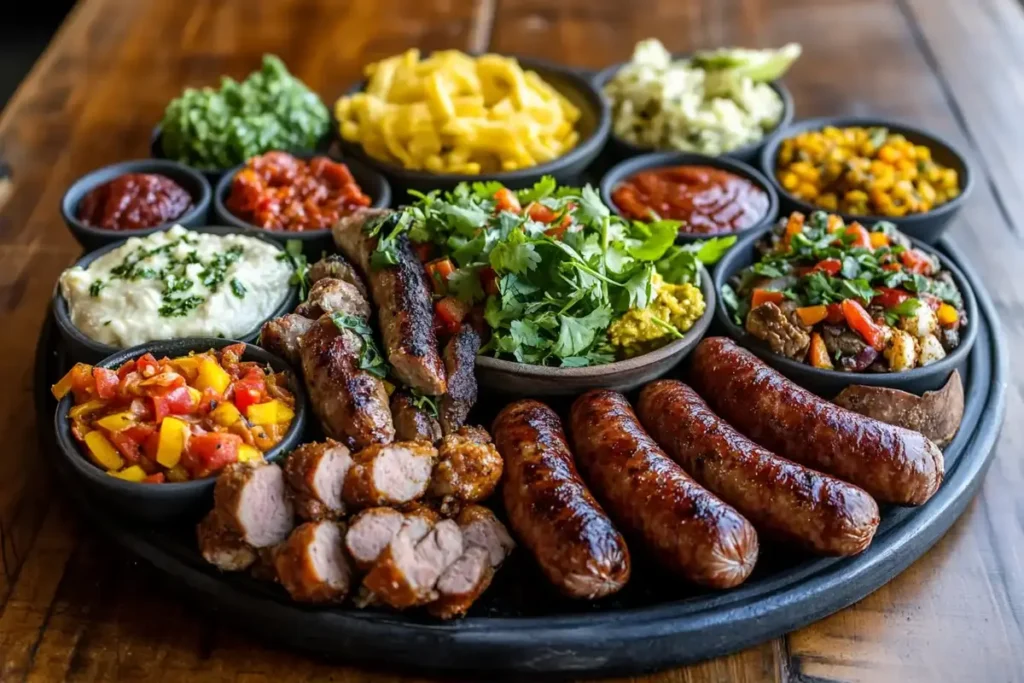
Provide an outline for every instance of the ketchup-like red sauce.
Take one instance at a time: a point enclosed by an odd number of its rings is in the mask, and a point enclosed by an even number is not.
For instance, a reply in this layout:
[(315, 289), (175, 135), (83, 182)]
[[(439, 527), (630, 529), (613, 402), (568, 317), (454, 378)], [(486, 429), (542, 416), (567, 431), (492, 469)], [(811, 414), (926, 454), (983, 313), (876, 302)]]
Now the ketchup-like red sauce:
[(768, 195), (750, 180), (717, 168), (705, 166), (678, 166), (646, 170), (629, 177), (612, 191), (612, 200), (621, 213), (627, 218), (646, 221), (652, 219), (652, 212), (662, 219), (671, 219), (684, 221), (679, 230), (684, 233), (701, 234), (729, 233), (753, 226), (765, 216), (769, 207)]
[(176, 220), (193, 208), (192, 196), (176, 182), (162, 175), (152, 174), (130, 173), (118, 177), (91, 190), (80, 202), (77, 209), (77, 218), (88, 226), (114, 230), (146, 229)]

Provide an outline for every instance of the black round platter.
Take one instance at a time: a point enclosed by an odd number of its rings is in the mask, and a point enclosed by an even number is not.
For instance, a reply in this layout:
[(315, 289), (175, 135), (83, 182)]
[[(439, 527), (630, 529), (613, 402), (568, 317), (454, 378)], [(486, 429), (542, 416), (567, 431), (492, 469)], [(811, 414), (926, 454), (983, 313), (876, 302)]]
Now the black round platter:
[[(991, 302), (978, 277), (948, 239), (939, 248), (963, 268), (979, 300), (980, 334), (968, 364), (965, 413), (960, 431), (945, 451), (946, 476), (937, 494), (919, 509), (887, 507), (872, 546), (853, 558), (818, 558), (766, 543), (753, 576), (739, 588), (722, 592), (703, 591), (658, 571), (633, 544), (635, 560), (631, 583), (617, 595), (593, 603), (569, 601), (557, 596), (523, 549), (517, 550), (497, 575), (494, 583), (464, 619), (444, 623), (416, 613), (396, 613), (350, 607), (316, 608), (292, 603), (281, 588), (243, 575), (224, 574), (204, 562), (195, 547), (194, 526), (189, 519), (168, 527), (145, 526), (125, 519), (69, 485), (69, 493), (95, 528), (187, 587), (225, 618), (272, 642), (337, 660), (425, 672), (485, 674), (487, 678), (543, 674), (567, 676), (638, 674), (734, 652), (813, 622), (856, 602), (893, 578), (929, 549), (952, 525), (976, 492), (989, 465), (1003, 415), (1008, 359)], [(35, 398), (40, 426), (49, 424), (56, 404), (48, 389), (69, 366), (51, 315), (40, 336), (35, 367)], [(52, 429), (39, 429), (44, 452), (51, 456), (57, 447)], [(476, 420), (485, 424), (496, 408), (482, 397)]]

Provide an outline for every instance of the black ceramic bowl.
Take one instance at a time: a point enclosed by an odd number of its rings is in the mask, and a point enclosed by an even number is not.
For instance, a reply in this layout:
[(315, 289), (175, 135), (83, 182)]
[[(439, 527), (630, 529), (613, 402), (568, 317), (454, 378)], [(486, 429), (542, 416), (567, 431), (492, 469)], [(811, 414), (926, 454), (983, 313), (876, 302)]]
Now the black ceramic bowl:
[[(119, 348), (93, 340), (80, 331), (71, 320), (68, 304), (60, 290), (59, 280), (55, 285), (51, 303), (58, 328), (66, 344), (72, 360), (90, 363), (95, 363), (106, 357), (121, 351)], [(260, 239), (283, 251), (283, 245), (268, 238), (263, 230), (245, 230), (237, 227), (221, 226), (202, 226), (191, 229), (197, 232), (210, 233), (222, 235), (233, 234), (243, 234)], [(298, 285), (290, 286), (289, 294), (269, 317), (273, 318), (290, 312), (298, 303)], [(101, 256), (122, 246), (126, 240), (122, 240), (89, 253), (72, 265), (84, 268)], [(240, 336), (240, 340), (253, 343), (258, 337), (263, 320), (249, 332)], [(172, 339), (165, 342), (148, 342), (151, 344), (172, 342)]]
[(831, 398), (849, 385), (865, 385), (899, 389), (917, 394), (941, 388), (955, 369), (959, 370), (962, 377), (966, 377), (967, 362), (979, 329), (979, 310), (969, 282), (957, 266), (947, 257), (916, 240), (911, 240), (915, 247), (929, 253), (937, 254), (943, 268), (949, 270), (964, 300), (965, 313), (968, 323), (962, 334), (959, 346), (944, 358), (926, 366), (901, 372), (885, 373), (848, 372), (816, 368), (773, 353), (765, 343), (749, 334), (732, 320), (721, 295), (722, 288), (736, 272), (754, 263), (756, 257), (755, 243), (768, 232), (770, 228), (747, 236), (732, 247), (718, 264), (714, 272), (714, 283), (717, 296), (716, 319), (738, 343), (749, 349), (766, 362), (800, 385), (823, 397)]
[(908, 236), (930, 245), (936, 243), (973, 189), (974, 175), (967, 157), (952, 143), (936, 134), (896, 121), (870, 117), (846, 116), (818, 118), (803, 120), (778, 131), (767, 140), (760, 156), (760, 169), (778, 191), (781, 210), (786, 213), (793, 211), (809, 212), (820, 209), (794, 196), (782, 187), (775, 177), (775, 166), (778, 149), (784, 140), (806, 131), (819, 130), (827, 126), (844, 127), (885, 127), (893, 132), (902, 134), (910, 141), (930, 148), (933, 160), (957, 171), (961, 186), (961, 193), (957, 198), (927, 212), (899, 217), (891, 217), (867, 215), (839, 214), (847, 222), (856, 220), (864, 224), (871, 224), (878, 221), (890, 221)]
[[(61, 211), (63, 219), (78, 242), (86, 249), (95, 249), (114, 242), (120, 242), (132, 236), (142, 236), (167, 229), (177, 224), (192, 228), (206, 224), (212, 194), (210, 184), (202, 174), (187, 166), (170, 160), (152, 159), (143, 159), (116, 163), (93, 171), (76, 180), (65, 193), (61, 201)], [(162, 175), (176, 182), (192, 196), (193, 207), (178, 219), (146, 229), (130, 230), (112, 230), (89, 226), (78, 219), (77, 214), (79, 204), (86, 194), (98, 186), (127, 173), (145, 173)]]
[[(774, 132), (789, 125), (794, 118), (794, 102), (791, 94), (781, 81), (773, 81), (768, 84), (779, 96), (783, 105), (782, 117), (774, 129), (767, 132), (760, 140), (729, 151), (724, 155), (752, 165), (757, 164), (761, 150), (768, 139)], [(609, 136), (608, 151), (611, 158), (617, 161), (628, 158), (657, 151), (673, 151), (671, 150), (656, 150), (631, 143), (619, 137), (612, 132)], [(602, 93), (602, 98), (607, 101), (603, 94), (604, 87), (627, 62), (621, 62), (603, 69), (593, 76), (592, 81), (597, 90)], [(692, 54), (672, 54), (674, 60), (689, 58)]]
[[(382, 173), (389, 180), (397, 202), (402, 202), (409, 189), (425, 192), (437, 189), (450, 190), (461, 182), (496, 180), (513, 189), (529, 188), (544, 175), (551, 175), (561, 184), (579, 184), (583, 172), (602, 150), (609, 132), (611, 120), (607, 103), (590, 81), (572, 69), (541, 60), (516, 56), (522, 69), (534, 71), (580, 110), (580, 118), (575, 126), (580, 136), (577, 146), (563, 155), (549, 162), (517, 171), (470, 175), (408, 170), (396, 165), (376, 159), (365, 153), (361, 145), (343, 140), (340, 144), (346, 158), (353, 157)], [(348, 89), (347, 94), (359, 92), (365, 87), (365, 80)]]
[[(283, 244), (290, 240), (300, 240), (303, 244), (303, 251), (311, 263), (317, 260), (324, 251), (333, 252), (334, 244), (330, 229), (296, 232), (267, 230), (249, 223), (236, 216), (226, 207), (225, 203), (230, 193), (234, 177), (246, 164), (241, 164), (226, 172), (216, 186), (213, 195), (213, 216), (217, 223), (236, 226), (248, 230), (257, 230), (263, 233), (269, 238)], [(349, 169), (358, 185), (372, 199), (371, 208), (385, 208), (390, 205), (391, 197), (390, 185), (382, 174), (353, 159), (342, 161)], [(325, 154), (309, 152), (295, 154), (296, 157), (308, 160), (316, 156), (330, 156)]]
[(622, 215), (612, 199), (612, 193), (619, 183), (638, 172), (651, 169), (675, 166), (708, 166), (726, 171), (750, 180), (767, 194), (769, 202), (767, 212), (759, 221), (748, 227), (732, 233), (700, 234), (679, 233), (676, 241), (680, 243), (697, 241), (711, 237), (734, 235), (738, 237), (751, 232), (756, 232), (775, 223), (778, 211), (778, 196), (772, 184), (757, 170), (743, 162), (725, 157), (712, 157), (698, 154), (678, 152), (654, 152), (623, 161), (609, 170), (601, 180), (600, 189), (603, 202), (616, 214)]
[[(155, 159), (168, 159), (162, 147), (162, 126), (158, 124), (151, 133), (150, 148), (150, 154)], [(219, 169), (192, 169), (204, 176), (208, 181), (211, 187), (216, 187), (221, 178), (231, 169), (221, 168)], [(320, 138), (316, 146), (312, 151), (326, 153), (333, 139), (333, 117), (330, 129)], [(295, 150), (294, 154), (303, 154), (312, 150)]]
[[(71, 466), (71, 471), (90, 496), (118, 509), (132, 519), (154, 522), (162, 522), (210, 508), (216, 477), (180, 483), (147, 484), (125, 481), (109, 475), (89, 460), (82, 445), (72, 435), (67, 414), (73, 404), (73, 397), (70, 393), (58, 403), (54, 418), (54, 424), (61, 453)], [(307, 416), (307, 407), (303, 383), (294, 375), (285, 361), (254, 345), (247, 344), (243, 359), (269, 365), (276, 371), (290, 372), (289, 387), (296, 398), (294, 419), (281, 441), (263, 456), (268, 461), (277, 461), (297, 446), (302, 437)], [(158, 358), (187, 355), (191, 351), (201, 352), (221, 348), (237, 342), (218, 338), (191, 338), (148, 343), (120, 351), (98, 362), (99, 367), (115, 369), (125, 362), (149, 352)]]

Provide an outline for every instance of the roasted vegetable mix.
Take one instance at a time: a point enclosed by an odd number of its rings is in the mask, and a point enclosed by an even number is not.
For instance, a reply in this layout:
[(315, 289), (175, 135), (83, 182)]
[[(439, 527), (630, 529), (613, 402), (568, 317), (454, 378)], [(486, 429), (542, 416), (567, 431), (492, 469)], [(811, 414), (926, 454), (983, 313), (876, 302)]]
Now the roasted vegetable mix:
[(734, 276), (722, 290), (723, 301), (736, 323), (770, 346), (771, 351), (819, 368), (850, 371), (895, 372), (922, 366), (940, 360), (958, 346), (962, 329), (968, 324), (961, 294), (948, 271), (943, 270), (937, 258), (911, 246), (908, 239), (887, 222), (878, 222), (869, 229), (856, 222), (846, 225), (840, 217), (820, 211), (807, 216), (794, 212), (759, 244), (760, 259)]
[(894, 217), (926, 212), (956, 198), (961, 192), (957, 171), (934, 162), (930, 147), (914, 144), (901, 135), (882, 128), (849, 127), (845, 128), (826, 127), (822, 130), (804, 132), (782, 141), (777, 158), (776, 177), (784, 189), (800, 199), (826, 210), (849, 214)]
[(261, 70), (251, 73), (241, 84), (225, 76), (219, 90), (188, 88), (168, 105), (161, 123), (163, 153), (169, 158), (202, 169), (213, 170), (237, 165), (256, 155), (272, 150), (312, 150), (329, 128), (329, 112), (318, 96), (292, 75), (278, 57), (264, 54)]
[(91, 461), (111, 475), (128, 481), (153, 483), (180, 482), (208, 477), (234, 461), (258, 460), (281, 440), (294, 418), (295, 398), (287, 388), (284, 373), (274, 374), (258, 363), (240, 360), (245, 345), (235, 344), (219, 350), (170, 359), (157, 359), (148, 353), (129, 361), (115, 370), (78, 363), (51, 389), (58, 401), (70, 392), (75, 402), (68, 414), (72, 432)]
[(545, 177), (531, 188), (513, 192), (496, 182), (461, 184), (452, 192), (420, 195), (417, 203), (371, 227), (382, 235), (374, 259), (388, 263), (388, 250), (401, 233), (405, 231), (425, 264), (435, 295), (436, 324), (442, 336), (456, 331), (464, 321), (474, 321), (487, 340), (481, 353), (524, 363), (571, 367), (602, 364), (652, 350), (682, 336), (706, 310), (700, 290), (698, 262), (713, 263), (736, 240), (733, 236), (680, 247), (674, 243), (679, 221), (629, 222), (612, 214), (592, 188), (557, 187), (553, 178)]

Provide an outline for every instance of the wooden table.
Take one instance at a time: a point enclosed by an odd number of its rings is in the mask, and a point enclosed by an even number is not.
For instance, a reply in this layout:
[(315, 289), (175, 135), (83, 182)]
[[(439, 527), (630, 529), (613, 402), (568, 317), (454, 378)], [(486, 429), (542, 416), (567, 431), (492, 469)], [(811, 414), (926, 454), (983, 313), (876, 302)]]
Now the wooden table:
[[(361, 65), (411, 47), (485, 49), (549, 58), (584, 67), (599, 67), (626, 58), (636, 40), (656, 35), (673, 51), (724, 45), (771, 46), (798, 40), (806, 52), (785, 80), (795, 95), (798, 118), (847, 112), (899, 116), (950, 135), (974, 157), (979, 183), (951, 232), (981, 273), (995, 301), (1010, 348), (1024, 348), (1024, 125), (1024, 10), (1015, 0), (557, 0), (266, 0), (84, 0), (75, 9), (0, 118), (0, 154), (14, 169), (14, 192), (0, 195), (0, 341), (0, 403), (5, 446), (0, 457), (0, 681), (78, 680), (406, 681), (410, 678), (331, 666), (261, 644), (214, 621), (173, 593), (167, 581), (83, 528), (61, 500), (39, 455), (36, 432), (52, 428), (32, 416), (30, 369), (37, 337), (56, 276), (80, 252), (57, 213), (60, 196), (73, 179), (98, 165), (147, 155), (150, 131), (168, 100), (187, 85), (212, 84), (224, 73), (240, 78), (258, 65), (261, 53), (274, 52), (329, 102), (360, 75)], [(770, 681), (1021, 681), (1024, 675), (1024, 384), (1017, 359), (996, 459), (977, 499), (938, 545), (897, 579), (854, 606), (801, 631), (728, 657), (646, 678), (651, 682)]]

